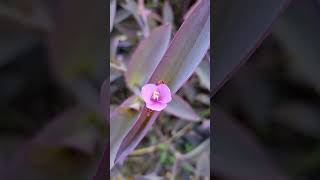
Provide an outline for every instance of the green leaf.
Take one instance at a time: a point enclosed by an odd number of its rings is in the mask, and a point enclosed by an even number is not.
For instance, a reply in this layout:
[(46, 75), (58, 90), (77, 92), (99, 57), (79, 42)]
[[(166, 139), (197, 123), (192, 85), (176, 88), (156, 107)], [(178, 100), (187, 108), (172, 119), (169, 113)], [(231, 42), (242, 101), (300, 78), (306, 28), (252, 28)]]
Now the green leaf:
[(162, 152), (160, 155), (159, 161), (163, 164), (165, 164), (167, 160), (168, 156), (168, 152)]
[(169, 146), (170, 145), (162, 143), (158, 145), (158, 148), (162, 151), (164, 151), (168, 150)]

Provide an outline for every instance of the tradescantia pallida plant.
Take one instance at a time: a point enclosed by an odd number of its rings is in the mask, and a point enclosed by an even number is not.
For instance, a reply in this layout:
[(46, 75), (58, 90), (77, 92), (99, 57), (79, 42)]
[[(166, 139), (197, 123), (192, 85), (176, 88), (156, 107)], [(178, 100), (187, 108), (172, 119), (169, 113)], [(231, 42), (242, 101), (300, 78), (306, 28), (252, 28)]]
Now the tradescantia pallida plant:
[[(164, 23), (147, 34), (146, 38), (141, 41), (131, 56), (128, 64), (125, 70), (125, 80), (128, 88), (134, 93), (114, 110), (110, 112), (109, 125), (110, 123), (110, 170), (116, 164), (127, 156), (139, 143), (146, 134), (162, 111), (163, 111), (190, 121), (198, 121), (201, 119), (182, 98), (175, 94), (195, 71), (198, 66), (204, 58), (210, 46), (210, 0), (199, 0), (193, 6), (186, 15), (182, 24), (171, 40), (172, 28), (169, 23)], [(102, 98), (106, 97), (105, 92), (102, 92)], [(104, 105), (103, 109), (109, 108)], [(108, 86), (105, 82), (103, 86)]]

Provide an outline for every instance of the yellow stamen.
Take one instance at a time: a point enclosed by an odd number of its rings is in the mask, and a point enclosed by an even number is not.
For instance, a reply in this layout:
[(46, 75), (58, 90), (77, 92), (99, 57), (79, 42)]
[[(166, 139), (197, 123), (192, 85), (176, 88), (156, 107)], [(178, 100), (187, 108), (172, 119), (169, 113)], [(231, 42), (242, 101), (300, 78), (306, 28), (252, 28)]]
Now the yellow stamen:
[(160, 95), (160, 93), (156, 91), (154, 91), (152, 97), (153, 100), (158, 100)]

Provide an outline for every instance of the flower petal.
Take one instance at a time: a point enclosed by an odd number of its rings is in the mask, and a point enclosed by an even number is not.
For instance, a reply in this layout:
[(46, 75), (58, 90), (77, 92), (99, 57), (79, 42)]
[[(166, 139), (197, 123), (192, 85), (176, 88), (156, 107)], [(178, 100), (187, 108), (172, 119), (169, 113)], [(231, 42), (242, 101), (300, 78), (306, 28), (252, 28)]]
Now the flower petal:
[(160, 94), (160, 97), (159, 102), (164, 103), (168, 103), (172, 100), (171, 93), (171, 92), (168, 86), (164, 84), (160, 84), (158, 85), (157, 86), (157, 90)]
[(145, 102), (146, 104), (150, 104), (154, 102), (152, 100), (151, 102), (151, 97), (153, 93), (157, 88), (158, 87), (154, 84), (147, 84), (143, 86), (141, 92), (141, 96)]
[(153, 102), (151, 103), (146, 103), (146, 107), (149, 109), (153, 110), (154, 111), (160, 111), (164, 109), (167, 105), (168, 104), (157, 102)]

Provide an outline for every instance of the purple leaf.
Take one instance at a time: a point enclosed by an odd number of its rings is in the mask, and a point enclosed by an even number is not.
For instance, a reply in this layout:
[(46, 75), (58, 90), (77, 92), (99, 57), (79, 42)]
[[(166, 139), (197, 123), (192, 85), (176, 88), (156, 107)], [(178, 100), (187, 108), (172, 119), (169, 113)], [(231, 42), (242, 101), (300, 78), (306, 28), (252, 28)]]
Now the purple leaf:
[(110, 33), (112, 30), (113, 26), (116, 13), (116, 0), (111, 0), (110, 3)]
[(199, 121), (200, 119), (200, 118), (194, 111), (190, 105), (183, 99), (179, 96), (178, 95), (174, 95), (172, 100), (164, 110), (166, 112), (173, 115), (178, 117), (184, 120), (193, 121)]
[(231, 117), (220, 111), (216, 109), (213, 118), (215, 129), (215, 136), (214, 140), (215, 144), (215, 148), (213, 149), (214, 159), (213, 169), (215, 170), (215, 174), (228, 179), (265, 180), (284, 180), (288, 178), (283, 174), (266, 153), (263, 148), (256, 140), (252, 134), (248, 133), (248, 130), (243, 127), (239, 124)]
[(150, 180), (163, 180), (163, 176), (157, 175), (156, 173), (152, 172), (152, 173), (144, 175), (134, 175), (133, 179)]
[(211, 97), (215, 94), (231, 76), (236, 71), (243, 65), (250, 56), (261, 43), (268, 34), (272, 25), (275, 20), (289, 3), (291, 0), (263, 1), (250, 0), (238, 1), (224, 0), (226, 1), (215, 1), (214, 9), (213, 32), (213, 48), (214, 59), (212, 73), (213, 73)]
[(131, 96), (118, 107), (110, 114), (110, 166), (110, 170), (114, 165), (114, 163), (116, 159), (116, 156), (119, 150), (119, 148), (126, 135), (128, 134), (130, 128), (136, 123), (139, 112), (129, 107), (137, 101), (137, 97), (135, 96)]
[(116, 157), (115, 163), (119, 162), (117, 161), (122, 161), (127, 157), (129, 153), (133, 151), (134, 149), (139, 143), (147, 133), (148, 131), (152, 126), (158, 116), (159, 116), (160, 112), (154, 111), (150, 113), (147, 108), (143, 107), (143, 109), (139, 115), (133, 126), (131, 128), (122, 142)]
[(140, 88), (145, 84), (146, 84), (148, 79), (149, 79), (159, 63), (165, 52), (168, 46), (170, 39), (171, 31), (171, 27), (168, 23), (153, 30), (149, 36), (141, 42), (132, 55), (129, 63), (127, 69), (125, 76), (127, 84), (136, 94), (139, 94)]
[(115, 63), (117, 54), (117, 50), (118, 50), (120, 38), (119, 37), (116, 37), (112, 38), (110, 45), (110, 62)]
[[(111, 131), (110, 136), (111, 142), (110, 149), (111, 147), (110, 156), (110, 167), (112, 168), (117, 161), (121, 161), (125, 157), (131, 152), (144, 136), (155, 120), (159, 113), (148, 116), (145, 107), (137, 119), (138, 111), (134, 111), (129, 108), (133, 104), (137, 103), (141, 104), (143, 103), (138, 101), (139, 97), (133, 96), (129, 98), (119, 107), (111, 114)], [(173, 101), (177, 101), (178, 105), (175, 105), (176, 110), (180, 111), (177, 116), (181, 116), (186, 119), (193, 121), (201, 119), (199, 117), (186, 102), (181, 99), (180, 97), (176, 96)], [(123, 141), (120, 148), (119, 144), (122, 140)], [(118, 154), (115, 158), (115, 153), (116, 151)], [(127, 136), (124, 141), (124, 135)], [(184, 112), (186, 114), (181, 114)]]
[(199, 0), (195, 6), (192, 12), (184, 22), (179, 29), (171, 43), (163, 58), (149, 81), (151, 83), (155, 83), (162, 79), (170, 88), (172, 93), (177, 92), (181, 87), (193, 73), (205, 55), (210, 45), (210, 0)]
[[(143, 32), (144, 37), (148, 37), (149, 35), (149, 27), (146, 16), (143, 16), (146, 14), (142, 14), (146, 11), (145, 10), (140, 8), (142, 6), (134, 1), (130, 0), (126, 0), (126, 1), (120, 4), (121, 7), (126, 10), (132, 14), (136, 21), (139, 25)], [(140, 7), (138, 6), (140, 5)]]
[(124, 70), (125, 72), (126, 70), (126, 66), (122, 59), (121, 60), (118, 56), (117, 58), (117, 51), (119, 46), (120, 38), (118, 37), (113, 37), (110, 44), (110, 83), (111, 83), (118, 78), (122, 76)]
[[(197, 3), (196, 3), (192, 5), (186, 12), (183, 17), (183, 20), (186, 20), (192, 12), (196, 6)], [(187, 1), (185, 5), (186, 7), (190, 6), (188, 5), (190, 2), (190, 1)], [(197, 0), (199, 1), (201, 0)]]
[(168, 0), (166, 1), (165, 2), (162, 10), (162, 14), (164, 22), (170, 23), (172, 26), (174, 21), (174, 17), (173, 13), (172, 8)]

